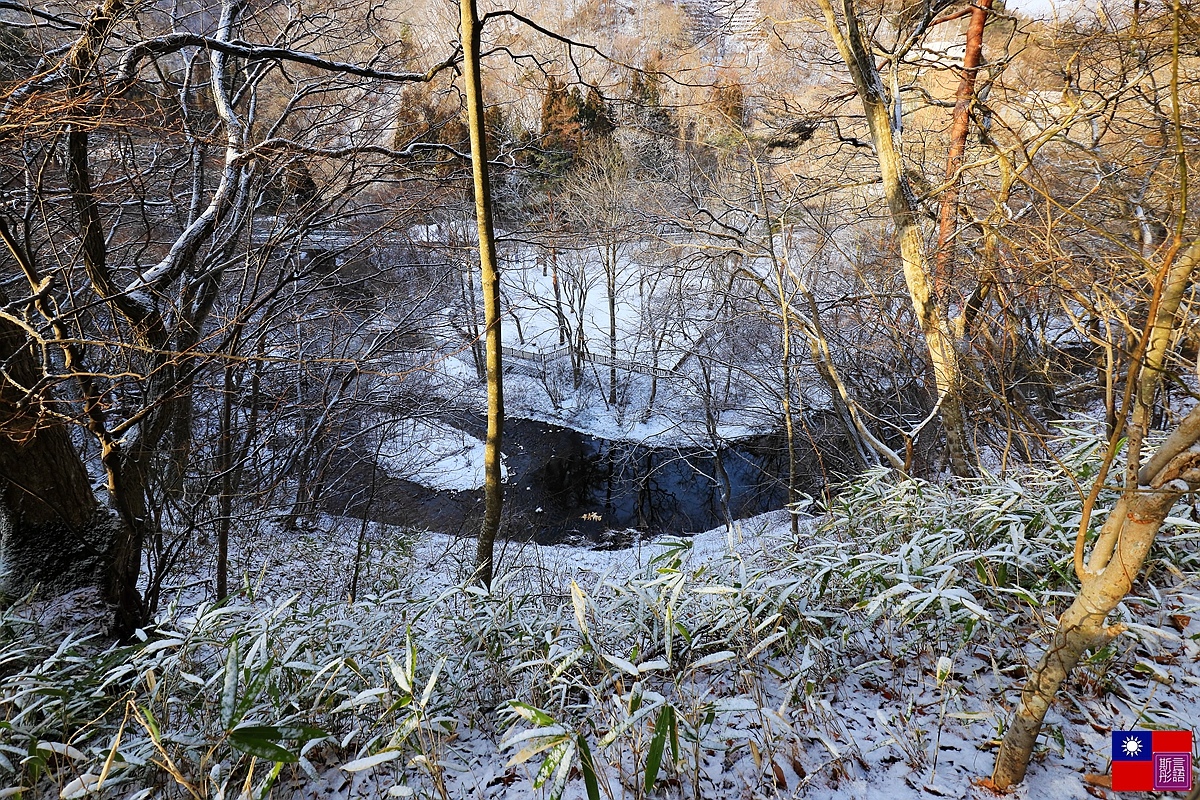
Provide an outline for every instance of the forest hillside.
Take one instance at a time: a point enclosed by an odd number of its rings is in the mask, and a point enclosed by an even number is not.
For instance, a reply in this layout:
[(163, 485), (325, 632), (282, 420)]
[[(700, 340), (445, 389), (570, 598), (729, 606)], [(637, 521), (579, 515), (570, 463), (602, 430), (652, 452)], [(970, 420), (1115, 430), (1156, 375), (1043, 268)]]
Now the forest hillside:
[(1150, 791), (1194, 799), (1200, 695), (1200, 330), (1197, 319), (1200, 20), (1193, 0), (1049, 6), (988, 0), (613, 0), (548, 2), (324, 0), (0, 0), (0, 798), (900, 798), (1086, 798)]

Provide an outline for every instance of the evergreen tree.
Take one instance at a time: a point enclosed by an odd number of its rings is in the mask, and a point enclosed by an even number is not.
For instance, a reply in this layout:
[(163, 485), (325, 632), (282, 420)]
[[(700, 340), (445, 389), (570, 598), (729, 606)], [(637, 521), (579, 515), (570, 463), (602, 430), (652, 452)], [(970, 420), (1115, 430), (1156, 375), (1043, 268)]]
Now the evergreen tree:
[(678, 126), (669, 109), (663, 106), (657, 78), (646, 72), (638, 71), (633, 73), (630, 86), (629, 99), (635, 110), (635, 117), (639, 125), (658, 136), (674, 137), (678, 136)]
[(541, 119), (542, 153), (541, 165), (546, 172), (557, 175), (561, 174), (570, 168), (581, 146), (583, 131), (580, 120), (583, 103), (576, 88), (569, 89), (551, 75), (543, 102)]
[(616, 129), (609, 107), (595, 87), (588, 87), (585, 95), (578, 87), (566, 87), (551, 75), (543, 101), (541, 120), (541, 152), (540, 165), (545, 172), (552, 176), (562, 176), (576, 165), (583, 149), (610, 136)]
[(612, 118), (609, 107), (599, 92), (594, 86), (589, 86), (580, 111), (580, 121), (584, 131), (589, 138), (596, 140), (607, 138), (616, 130), (616, 124)]

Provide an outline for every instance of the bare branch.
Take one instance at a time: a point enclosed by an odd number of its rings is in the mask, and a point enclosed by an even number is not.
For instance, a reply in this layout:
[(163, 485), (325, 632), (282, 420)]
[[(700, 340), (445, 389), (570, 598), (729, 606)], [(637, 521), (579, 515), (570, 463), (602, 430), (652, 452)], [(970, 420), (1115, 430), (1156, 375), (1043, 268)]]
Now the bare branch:
[(327, 71), (394, 83), (415, 83), (428, 82), (442, 72), (457, 65), (461, 57), (461, 47), (456, 47), (449, 57), (424, 72), (397, 72), (327, 59), (312, 53), (274, 46), (249, 43), (239, 40), (226, 40), (187, 33), (174, 33), (165, 36), (140, 42), (131, 47), (122, 58), (117, 67), (117, 80), (122, 89), (132, 82), (143, 59), (195, 47), (250, 60), (275, 60), (302, 64)]

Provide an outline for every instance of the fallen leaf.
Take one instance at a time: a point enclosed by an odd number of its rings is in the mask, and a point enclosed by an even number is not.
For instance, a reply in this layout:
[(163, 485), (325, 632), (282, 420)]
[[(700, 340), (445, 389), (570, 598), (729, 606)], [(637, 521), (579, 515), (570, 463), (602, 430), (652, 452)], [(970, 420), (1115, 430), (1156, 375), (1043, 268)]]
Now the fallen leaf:
[(1086, 774), (1083, 776), (1084, 788), (1091, 796), (1106, 800), (1108, 796), (1103, 790), (1107, 789), (1111, 790), (1111, 777), (1106, 774)]

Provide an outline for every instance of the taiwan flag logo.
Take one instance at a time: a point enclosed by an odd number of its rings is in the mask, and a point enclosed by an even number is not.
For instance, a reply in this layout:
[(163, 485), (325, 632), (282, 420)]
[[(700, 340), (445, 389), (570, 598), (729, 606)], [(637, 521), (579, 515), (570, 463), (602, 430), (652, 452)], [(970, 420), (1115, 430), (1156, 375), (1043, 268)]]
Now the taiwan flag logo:
[(1192, 786), (1192, 731), (1112, 731), (1112, 789), (1118, 791), (1189, 791)]

